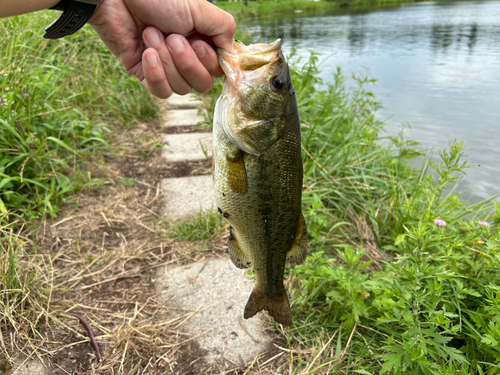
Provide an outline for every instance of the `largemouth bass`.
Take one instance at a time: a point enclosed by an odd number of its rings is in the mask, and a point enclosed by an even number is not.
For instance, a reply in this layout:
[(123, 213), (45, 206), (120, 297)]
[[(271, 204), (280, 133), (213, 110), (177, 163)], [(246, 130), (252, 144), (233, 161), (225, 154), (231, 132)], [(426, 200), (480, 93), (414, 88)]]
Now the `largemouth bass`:
[(244, 311), (244, 318), (248, 319), (261, 310), (267, 310), (276, 321), (286, 326), (292, 325), (292, 317), (287, 295), (283, 282), (285, 263), (301, 264), (307, 256), (307, 229), (301, 209), (303, 170), (301, 154), (301, 140), (300, 123), (295, 91), (293, 87), (288, 66), (281, 51), (281, 40), (268, 44), (256, 44), (247, 46), (234, 40), (235, 55), (218, 48), (218, 59), (226, 75), (223, 92), (216, 104), (214, 119), (213, 136), (214, 178), (216, 199), (218, 210), (231, 226), (228, 247), (231, 260), (239, 269), (253, 266), (256, 283)]

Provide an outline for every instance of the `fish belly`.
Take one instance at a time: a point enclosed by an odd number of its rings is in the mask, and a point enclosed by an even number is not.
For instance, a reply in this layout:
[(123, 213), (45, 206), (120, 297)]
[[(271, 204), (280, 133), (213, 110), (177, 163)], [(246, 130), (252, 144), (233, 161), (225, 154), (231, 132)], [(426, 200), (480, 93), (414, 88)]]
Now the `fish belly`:
[[(256, 278), (256, 285), (245, 311), (245, 318), (253, 315), (262, 309), (268, 310), (275, 319), (286, 325), (291, 324), (291, 314), (283, 282), (285, 263), (287, 255), (295, 243), (301, 222), (302, 165), (300, 143), (300, 126), (298, 117), (291, 122), (282, 136), (264, 153), (258, 156), (242, 152), (228, 140), (216, 118), (213, 131), (214, 177), (216, 199), (218, 210), (231, 226), (229, 249), (234, 263), (241, 267), (252, 265)], [(242, 263), (235, 262), (235, 257)]]

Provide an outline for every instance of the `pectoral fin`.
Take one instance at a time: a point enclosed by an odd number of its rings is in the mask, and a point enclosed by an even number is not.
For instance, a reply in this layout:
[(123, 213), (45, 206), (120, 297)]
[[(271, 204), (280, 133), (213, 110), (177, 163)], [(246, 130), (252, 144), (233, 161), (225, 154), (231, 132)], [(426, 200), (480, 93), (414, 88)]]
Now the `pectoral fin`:
[(247, 255), (243, 251), (234, 234), (234, 229), (230, 226), (230, 232), (228, 244), (228, 248), (231, 260), (236, 267), (241, 268), (247, 268), (251, 266), (251, 261)]
[(231, 189), (235, 192), (242, 194), (246, 194), (247, 190), (247, 176), (243, 156), (243, 152), (239, 149), (234, 156), (226, 155), (226, 158), (228, 166), (228, 183)]
[(307, 256), (307, 227), (303, 216), (301, 213), (300, 217), (297, 233), (295, 237), (295, 241), (292, 247), (287, 254), (287, 261), (291, 264), (302, 264), (305, 260)]

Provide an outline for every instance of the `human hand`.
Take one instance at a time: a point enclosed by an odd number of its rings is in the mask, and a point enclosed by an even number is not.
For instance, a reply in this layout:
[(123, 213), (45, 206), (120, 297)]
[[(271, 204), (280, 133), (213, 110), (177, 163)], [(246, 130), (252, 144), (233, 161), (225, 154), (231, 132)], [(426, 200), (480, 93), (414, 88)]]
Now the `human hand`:
[(207, 92), (214, 86), (212, 77), (220, 77), (223, 73), (218, 63), (216, 54), (211, 44), (232, 52), (232, 38), (236, 27), (234, 19), (230, 14), (218, 8), (205, 0), (104, 0), (98, 8), (89, 22), (109, 49), (118, 57), (126, 71), (136, 76), (151, 93), (160, 98), (169, 98), (173, 92), (182, 95), (187, 94), (192, 88), (199, 92)]

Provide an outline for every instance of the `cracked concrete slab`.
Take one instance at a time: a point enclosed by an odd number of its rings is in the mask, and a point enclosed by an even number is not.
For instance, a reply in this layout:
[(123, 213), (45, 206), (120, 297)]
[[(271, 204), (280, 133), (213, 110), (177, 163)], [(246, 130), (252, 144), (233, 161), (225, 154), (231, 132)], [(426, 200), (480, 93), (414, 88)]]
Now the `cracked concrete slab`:
[(198, 125), (200, 123), (204, 121), (203, 117), (198, 114), (198, 109), (176, 109), (174, 110), (169, 110), (166, 115), (166, 121), (164, 124), (165, 127), (186, 126)]
[(192, 108), (197, 108), (203, 103), (193, 94), (189, 94), (181, 96), (181, 95), (174, 94), (170, 97), (166, 101), (167, 108), (181, 108), (185, 109)]
[(180, 220), (187, 219), (196, 215), (202, 211), (215, 211), (216, 207), (212, 175), (204, 175), (202, 176), (195, 176), (176, 178), (163, 179), (160, 184), (164, 194), (165, 207), (163, 213), (165, 218), (172, 220)]
[(168, 141), (168, 145), (163, 146), (162, 151), (162, 155), (167, 161), (172, 162), (194, 161), (208, 159), (212, 157), (212, 133), (187, 133), (183, 134), (169, 134), (164, 137)]
[[(222, 363), (245, 365), (254, 360), (256, 356), (270, 347), (273, 338), (263, 332), (263, 323), (259, 315), (248, 320), (243, 319), (243, 311), (254, 285), (254, 280), (248, 280), (246, 271), (236, 268), (230, 261), (228, 255), (218, 259), (211, 259), (183, 266), (169, 266), (158, 269), (155, 283), (158, 294), (170, 306), (177, 307), (171, 312), (180, 317), (192, 310), (193, 314), (178, 328), (188, 335), (187, 338), (193, 338), (205, 354), (204, 359), (206, 363), (217, 367)], [(178, 220), (187, 219), (196, 215), (201, 211), (216, 210), (212, 175), (163, 179), (161, 183), (165, 201), (164, 217), (170, 220)], [(212, 156), (212, 135), (207, 133), (166, 134), (170, 145), (162, 147), (162, 155), (168, 162), (179, 162), (205, 159)], [(174, 126), (195, 125), (202, 120), (195, 109), (168, 109), (166, 126)], [(169, 105), (187, 108), (191, 104), (189, 100), (174, 97)]]
[(260, 353), (268, 349), (271, 344), (271, 337), (264, 333), (261, 319), (257, 316), (246, 320), (242, 317), (245, 305), (253, 288), (254, 280), (248, 280), (246, 271), (236, 268), (227, 255), (222, 258), (214, 258), (183, 266), (167, 267), (158, 270), (156, 280), (157, 291), (170, 306), (175, 306), (186, 310), (177, 314), (184, 315), (190, 311), (196, 311), (180, 328), (189, 335), (196, 336), (196, 340), (202, 349), (206, 349), (208, 353), (205, 357), (206, 362), (210, 364), (216, 364), (222, 361), (227, 361), (240, 365), (248, 364)]

